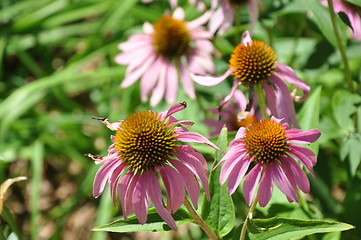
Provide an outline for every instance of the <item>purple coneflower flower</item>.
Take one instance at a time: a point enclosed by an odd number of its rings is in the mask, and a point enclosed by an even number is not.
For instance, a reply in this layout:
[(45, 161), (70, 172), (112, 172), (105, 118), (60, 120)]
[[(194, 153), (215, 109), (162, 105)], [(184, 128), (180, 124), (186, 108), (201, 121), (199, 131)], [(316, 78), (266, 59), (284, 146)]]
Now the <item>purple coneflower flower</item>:
[[(207, 164), (205, 158), (191, 146), (181, 144), (180, 142), (195, 142), (205, 144), (219, 150), (217, 146), (198, 133), (188, 131), (184, 128), (194, 123), (187, 121), (178, 121), (171, 115), (182, 110), (187, 106), (184, 102), (172, 106), (169, 110), (159, 113), (151, 111), (145, 111), (132, 114), (122, 121), (111, 123), (107, 119), (99, 118), (108, 128), (116, 132), (111, 138), (113, 143), (108, 147), (108, 156), (99, 156), (87, 155), (102, 165), (97, 172), (94, 180), (93, 193), (95, 198), (99, 197), (103, 192), (106, 182), (109, 182), (112, 201), (116, 205), (117, 192), (122, 207), (122, 211), (125, 219), (133, 211), (142, 225), (147, 221), (148, 203), (150, 199), (161, 217), (172, 229), (176, 229), (175, 221), (170, 214), (178, 210), (184, 201), (187, 190), (193, 205), (197, 208), (200, 189), (197, 179), (202, 183), (207, 199), (211, 200), (208, 187)], [(165, 208), (158, 177), (163, 180), (167, 195), (167, 203)]]
[(298, 123), (296, 119), (292, 97), (288, 88), (284, 81), (291, 83), (303, 91), (303, 97), (295, 96), (294, 101), (304, 101), (307, 97), (310, 90), (310, 87), (297, 77), (293, 69), (287, 65), (280, 63), (276, 61), (277, 56), (273, 49), (262, 41), (252, 40), (248, 31), (243, 34), (242, 42), (234, 49), (229, 62), (229, 69), (221, 76), (217, 77), (196, 75), (192, 74), (193, 80), (204, 86), (213, 86), (225, 80), (228, 76), (233, 75), (235, 80), (231, 91), (224, 101), (226, 103), (231, 99), (238, 85), (241, 84), (247, 87), (251, 87), (251, 94), (253, 94), (255, 84), (262, 84), (266, 94), (267, 101), (267, 105), (272, 115), (283, 120), (288, 123), (293, 125), (299, 127)]
[(178, 75), (179, 75), (186, 93), (190, 98), (195, 99), (195, 94), (194, 85), (190, 77), (190, 72), (201, 74), (210, 73), (214, 72), (214, 65), (211, 55), (214, 48), (210, 40), (212, 36), (202, 25), (209, 19), (210, 12), (207, 12), (197, 19), (190, 22), (185, 22), (183, 9), (177, 8), (172, 15), (166, 15), (161, 18), (153, 25), (147, 23), (143, 24), (144, 34), (137, 34), (129, 38), (126, 42), (119, 44), (119, 49), (124, 52), (116, 56), (115, 60), (118, 64), (127, 65), (126, 76), (121, 85), (122, 89), (131, 85), (139, 79), (141, 79), (140, 86), (142, 102), (146, 101), (151, 93), (150, 102), (151, 107), (157, 105), (164, 96), (168, 104), (173, 104), (176, 100), (178, 89)]
[(233, 26), (235, 12), (237, 9), (237, 7), (246, 4), (248, 9), (250, 21), (250, 31), (253, 32), (254, 27), (257, 21), (259, 12), (259, 0), (212, 0), (211, 7), (213, 9), (215, 9), (214, 14), (211, 16), (208, 27), (209, 27), (211, 33), (214, 34), (217, 32), (220, 34), (222, 34), (228, 30)]
[[(348, 18), (352, 28), (353, 38), (357, 40), (361, 41), (361, 19), (360, 15), (361, 9), (359, 6), (354, 5), (351, 3), (344, 0), (333, 0), (333, 5), (334, 11), (338, 13), (340, 12), (344, 12)], [(327, 0), (321, 0), (322, 4), (326, 6), (328, 6), (328, 4)]]
[(228, 131), (237, 131), (241, 127), (246, 127), (251, 124), (262, 118), (262, 113), (256, 110), (256, 106), (254, 101), (248, 104), (245, 96), (240, 90), (236, 90), (233, 96), (233, 103), (229, 102), (220, 109), (213, 108), (209, 110), (214, 114), (219, 116), (219, 120), (209, 119), (202, 121), (207, 125), (211, 127), (215, 128), (214, 131), (209, 134), (210, 137), (218, 135), (225, 124), (226, 128), (227, 126)]
[(250, 206), (254, 197), (255, 191), (259, 181), (258, 196), (259, 204), (263, 207), (267, 205), (272, 194), (274, 181), (290, 202), (297, 202), (297, 198), (296, 193), (297, 187), (306, 194), (310, 191), (310, 187), (308, 179), (305, 173), (295, 160), (299, 160), (313, 176), (314, 174), (312, 168), (317, 162), (315, 154), (311, 150), (293, 143), (302, 143), (309, 144), (315, 141), (320, 137), (320, 131), (315, 129), (307, 131), (303, 131), (299, 129), (289, 129), (287, 124), (282, 124), (279, 119), (273, 117), (270, 119), (261, 120), (245, 128), (239, 129), (235, 138), (230, 144), (229, 150), (219, 162), (224, 163), (221, 170), (220, 179), (220, 183), (224, 184), (228, 178), (228, 184), (227, 188), (230, 195), (234, 193), (252, 162), (255, 164), (251, 171), (247, 175), (243, 184), (243, 193), (247, 204)]

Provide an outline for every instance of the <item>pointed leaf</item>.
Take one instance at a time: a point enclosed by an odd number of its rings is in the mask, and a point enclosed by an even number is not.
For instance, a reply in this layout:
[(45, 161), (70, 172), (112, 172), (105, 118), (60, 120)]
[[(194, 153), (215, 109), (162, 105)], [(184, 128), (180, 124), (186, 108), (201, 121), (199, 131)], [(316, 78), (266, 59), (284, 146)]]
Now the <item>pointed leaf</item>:
[[(211, 202), (209, 202), (204, 198), (202, 211), (201, 216), (215, 233), (220, 237), (227, 235), (232, 229), (234, 225), (235, 218), (235, 214), (233, 202), (231, 196), (228, 195), (226, 187), (226, 184), (220, 186), (219, 179), (221, 167), (222, 166), (218, 166), (215, 170), (211, 172), (210, 177), (210, 183), (209, 187), (211, 196)], [(221, 132), (218, 140), (217, 145), (222, 151), (226, 152), (228, 148), (227, 133), (227, 128), (224, 127)], [(223, 156), (220, 152), (216, 152), (215, 161), (213, 167), (216, 165)]]
[(258, 234), (249, 234), (249, 238), (252, 240), (254, 239), (261, 240), (265, 239), (272, 240), (283, 240), (310, 235), (313, 234), (318, 233), (335, 232), (348, 230), (354, 228), (354, 226), (344, 223), (334, 221), (318, 220), (307, 220), (286, 218), (282, 218), (274, 217), (276, 218), (264, 219), (253, 219), (253, 223), (260, 228), (265, 230)]
[[(93, 231), (97, 231), (120, 232), (134, 232), (138, 231), (143, 232), (154, 232), (167, 231), (171, 230), (171, 229), (158, 214), (155, 208), (148, 209), (148, 217), (147, 222), (143, 225), (139, 223), (137, 218), (134, 216), (129, 217), (127, 220), (121, 219), (108, 224), (93, 228)], [(179, 210), (172, 215), (175, 221), (177, 226), (180, 226), (186, 223), (193, 222), (192, 218), (184, 209), (180, 208)]]

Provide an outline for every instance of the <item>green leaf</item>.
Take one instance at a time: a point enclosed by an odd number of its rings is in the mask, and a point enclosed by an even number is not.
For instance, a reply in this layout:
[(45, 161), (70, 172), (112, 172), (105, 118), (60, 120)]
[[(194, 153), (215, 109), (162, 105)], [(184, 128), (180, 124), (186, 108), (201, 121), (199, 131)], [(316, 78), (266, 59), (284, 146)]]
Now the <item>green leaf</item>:
[(361, 97), (357, 94), (353, 94), (345, 90), (340, 90), (336, 92), (335, 92), (332, 99), (332, 105), (333, 113), (334, 117), (340, 128), (344, 129), (347, 132), (354, 129), (353, 128), (354, 124), (350, 116), (356, 113), (357, 109), (355, 105), (361, 103)]
[[(344, 210), (344, 220), (349, 222), (355, 225), (355, 226), (361, 226), (361, 222), (360, 213), (357, 209), (359, 209), (361, 205), (361, 171), (358, 171), (357, 173), (352, 180), (350, 178), (350, 184), (346, 192), (345, 198), (343, 202)], [(355, 236), (361, 236), (361, 227), (357, 227), (352, 231)]]
[[(322, 89), (319, 85), (312, 93), (308, 98), (304, 104), (298, 115), (299, 121), (301, 126), (303, 130), (318, 129), (319, 127), (319, 123), (320, 101)], [(311, 144), (310, 148), (316, 155), (316, 157), (318, 153), (319, 143), (317, 142)]]
[[(201, 215), (202, 217), (213, 231), (215, 232), (217, 236), (222, 237), (228, 234), (232, 229), (234, 227), (235, 215), (234, 207), (232, 199), (227, 193), (226, 184), (220, 186), (219, 179), (221, 167), (219, 166), (211, 172), (210, 177), (210, 185), (209, 185), (211, 197), (211, 202), (209, 202), (204, 198), (202, 211)], [(226, 152), (228, 147), (227, 134), (227, 128), (224, 127), (221, 132), (218, 140), (217, 145), (222, 151)], [(216, 166), (221, 158), (222, 158), (223, 154), (216, 152), (215, 161), (213, 167)]]
[[(309, 0), (303, 0), (308, 9), (312, 12), (314, 16), (314, 20), (320, 30), (327, 39), (334, 47), (338, 49), (338, 45), (336, 37), (329, 13), (329, 11), (326, 6), (325, 8), (319, 1)], [(346, 46), (347, 38), (346, 26), (342, 21), (338, 15), (336, 15), (336, 18), (337, 24), (340, 34), (343, 45)]]
[(351, 174), (351, 176), (355, 176), (356, 172), (361, 160), (361, 147), (360, 149), (361, 143), (361, 134), (359, 133), (351, 133), (347, 138), (341, 145), (340, 148), (340, 156), (343, 161), (348, 155), (349, 163), (349, 170)]
[[(140, 224), (136, 216), (132, 216), (125, 220), (121, 219), (105, 225), (100, 226), (93, 228), (93, 231), (98, 231), (119, 232), (134, 232), (138, 231), (145, 232), (152, 232), (156, 231), (158, 232), (163, 231), (167, 231), (171, 230), (171, 229), (158, 214), (155, 208), (148, 209), (148, 218), (146, 224)], [(180, 208), (179, 210), (172, 215), (175, 221), (177, 226), (182, 225), (186, 223), (193, 222), (192, 218), (184, 209)]]
[(306, 220), (286, 218), (281, 218), (276, 217), (268, 219), (253, 219), (254, 224), (261, 228), (266, 230), (258, 234), (248, 234), (251, 240), (255, 239), (260, 240), (266, 239), (270, 240), (275, 239), (279, 240), (288, 239), (305, 236), (317, 233), (321, 233), (343, 231), (348, 230), (354, 228), (354, 226), (344, 223), (332, 221), (322, 220)]

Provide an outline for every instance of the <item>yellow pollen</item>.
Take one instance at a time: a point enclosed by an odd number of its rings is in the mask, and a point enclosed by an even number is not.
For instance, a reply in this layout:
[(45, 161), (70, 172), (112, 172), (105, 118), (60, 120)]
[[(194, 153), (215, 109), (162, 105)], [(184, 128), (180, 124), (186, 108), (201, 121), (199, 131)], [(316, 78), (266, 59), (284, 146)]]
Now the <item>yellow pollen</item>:
[(114, 144), (122, 161), (134, 172), (138, 171), (141, 173), (151, 170), (158, 166), (162, 166), (167, 160), (176, 145), (175, 132), (174, 128), (170, 125), (168, 120), (162, 120), (157, 113), (150, 111), (145, 111), (143, 112), (133, 113), (124, 120), (116, 132)]
[(280, 123), (267, 119), (265, 120), (261, 120), (249, 126), (246, 130), (244, 140), (248, 151), (250, 156), (254, 157), (254, 160), (257, 162), (267, 163), (271, 161), (277, 161), (280, 157), (284, 156), (288, 148), (287, 138), (285, 134), (285, 129)]
[(239, 44), (234, 50), (232, 55), (231, 55), (229, 67), (232, 69), (232, 75), (241, 82), (241, 84), (245, 86), (249, 86), (256, 83), (267, 80), (274, 70), (275, 67), (276, 55), (274, 51), (271, 47), (260, 41), (253, 40), (251, 45), (244, 46), (243, 44)]
[(170, 59), (174, 57), (178, 57), (184, 55), (188, 50), (190, 45), (191, 37), (190, 32), (184, 21), (176, 19), (168, 15), (158, 20), (154, 25), (153, 44), (158, 54)]

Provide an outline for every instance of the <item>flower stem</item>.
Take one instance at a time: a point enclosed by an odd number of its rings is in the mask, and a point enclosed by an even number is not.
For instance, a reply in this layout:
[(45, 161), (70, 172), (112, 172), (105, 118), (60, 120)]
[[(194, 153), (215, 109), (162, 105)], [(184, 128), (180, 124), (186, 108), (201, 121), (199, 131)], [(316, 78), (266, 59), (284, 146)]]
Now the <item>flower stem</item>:
[(265, 94), (263, 89), (261, 83), (257, 83), (254, 87), (257, 95), (259, 104), (264, 118), (267, 119), (269, 119), (269, 117), (267, 113), (266, 100)]
[(254, 198), (247, 215), (242, 227), (240, 238), (240, 240), (244, 240), (246, 235), (247, 229), (247, 224), (250, 218), (251, 219), (252, 219), (254, 210), (255, 210), (256, 206), (258, 202), (258, 197), (256, 194), (255, 198)]
[(184, 205), (197, 224), (198, 224), (211, 240), (220, 240), (204, 221), (197, 213), (187, 198), (185, 198)]
[(327, 0), (328, 4), (329, 7), (328, 7), (332, 23), (337, 41), (340, 53), (344, 64), (346, 81), (347, 81), (349, 90), (352, 92), (354, 92), (355, 91), (352, 79), (352, 77), (348, 60), (345, 47), (342, 42), (341, 35), (338, 28), (336, 20), (336, 16), (334, 11), (333, 2), (332, 0)]

